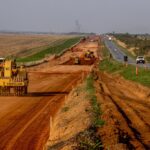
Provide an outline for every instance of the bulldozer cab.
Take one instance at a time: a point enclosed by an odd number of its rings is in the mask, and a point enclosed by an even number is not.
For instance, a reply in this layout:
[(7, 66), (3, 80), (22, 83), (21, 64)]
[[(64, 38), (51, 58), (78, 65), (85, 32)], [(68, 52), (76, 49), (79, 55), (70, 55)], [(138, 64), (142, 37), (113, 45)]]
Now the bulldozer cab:
[(0, 68), (2, 68), (4, 64), (5, 58), (0, 58)]

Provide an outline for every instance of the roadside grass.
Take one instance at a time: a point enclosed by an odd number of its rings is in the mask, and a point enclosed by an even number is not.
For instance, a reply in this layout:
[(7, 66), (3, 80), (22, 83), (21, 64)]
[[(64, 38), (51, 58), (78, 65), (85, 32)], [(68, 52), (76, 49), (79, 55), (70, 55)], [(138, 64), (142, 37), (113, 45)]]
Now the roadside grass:
[(103, 148), (103, 146), (99, 138), (98, 136), (97, 138), (95, 131), (94, 133), (93, 129), (90, 129), (85, 131), (83, 132), (82, 132), (78, 135), (76, 139), (77, 139), (78, 143), (77, 141), (77, 147), (74, 148), (77, 150), (102, 150)]
[(146, 61), (150, 63), (150, 55), (148, 58), (146, 55), (145, 59), (146, 57)]
[(91, 109), (92, 114), (92, 118), (93, 118), (91, 127), (85, 131), (81, 132), (76, 138), (77, 142), (77, 147), (76, 145), (75, 149), (82, 150), (102, 150), (103, 148), (103, 146), (101, 142), (100, 138), (97, 134), (97, 129), (98, 127), (102, 127), (103, 124), (104, 126), (104, 121), (100, 119), (102, 112), (101, 114), (100, 106), (97, 101), (96, 93), (94, 85), (94, 79), (92, 74), (90, 74), (86, 79), (86, 84), (85, 89), (87, 93), (87, 98), (91, 101), (92, 109), (91, 107), (92, 111)]
[(62, 107), (62, 112), (66, 112), (69, 111), (69, 107), (64, 107), (63, 109)]
[(106, 46), (105, 45), (104, 41), (102, 44), (102, 57), (105, 58), (109, 57), (110, 53)]
[(124, 67), (126, 66), (122, 63), (118, 62), (117, 61), (113, 59), (109, 59), (109, 51), (105, 44), (104, 47), (102, 50), (102, 55), (106, 54), (106, 55), (103, 60), (104, 61), (101, 61), (99, 65), (99, 69), (102, 71), (105, 71), (109, 73), (117, 73), (123, 76), (125, 79), (140, 83), (141, 84), (145, 86), (150, 87), (150, 68), (149, 70), (141, 67), (138, 67), (138, 77), (136, 74), (136, 66), (130, 65), (127, 66), (129, 67)]
[(150, 87), (150, 70), (148, 69), (143, 68), (139, 67), (138, 68), (138, 75), (136, 75), (136, 66), (128, 65), (128, 67), (125, 67), (122, 63), (116, 62), (118, 61), (105, 59), (100, 63), (99, 68), (102, 71), (106, 71), (110, 73), (118, 73), (124, 77), (125, 79), (134, 81), (139, 83), (145, 86), (146, 86)]
[(100, 117), (102, 113), (100, 109), (100, 106), (98, 102), (97, 103), (97, 99), (94, 85), (94, 79), (92, 74), (90, 74), (86, 80), (86, 90), (88, 94), (88, 98), (90, 99), (92, 106), (92, 111), (94, 116), (93, 119), (93, 126), (94, 128), (101, 127), (103, 124), (104, 126), (104, 122), (103, 119), (102, 121)]
[(53, 46), (51, 46), (39, 52), (27, 57), (22, 58), (18, 58), (17, 61), (20, 62), (28, 62), (35, 61), (43, 59), (46, 55), (51, 55), (49, 54), (53, 55), (51, 54), (56, 54), (56, 55), (61, 53), (64, 49), (66, 49), (70, 47), (76, 43), (80, 41), (79, 40), (82, 38), (80, 37), (75, 37), (77, 38), (72, 38), (67, 40), (60, 44), (60, 43), (57, 44)]

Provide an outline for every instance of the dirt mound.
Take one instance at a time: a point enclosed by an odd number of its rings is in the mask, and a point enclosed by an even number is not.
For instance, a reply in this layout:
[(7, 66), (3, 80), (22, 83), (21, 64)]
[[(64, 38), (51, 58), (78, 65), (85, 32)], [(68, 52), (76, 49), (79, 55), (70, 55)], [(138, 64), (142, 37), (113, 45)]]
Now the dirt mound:
[[(102, 141), (105, 147), (108, 148), (116, 150), (116, 146), (121, 144), (125, 145), (128, 149), (135, 149), (140, 150), (149, 149), (150, 147), (150, 102), (148, 97), (149, 89), (141, 86), (138, 84), (133, 83), (129, 81), (127, 81), (119, 77), (115, 77), (110, 75), (101, 73), (100, 75), (100, 79), (97, 83), (96, 85), (97, 89), (97, 94), (99, 101), (101, 104), (102, 112), (103, 110), (102, 118), (106, 123), (99, 131), (98, 133), (100, 134)], [(114, 147), (115, 144), (115, 149)]]
[(80, 85), (73, 90), (66, 99), (65, 102), (65, 103), (56, 115), (54, 119), (53, 118), (53, 122), (51, 125), (50, 132), (50, 136), (49, 140), (47, 144), (48, 149), (52, 149), (55, 150), (59, 149), (64, 150), (73, 149), (71, 148), (77, 145), (76, 140), (72, 137), (74, 137), (81, 132), (87, 129), (91, 124), (91, 114), (89, 110), (91, 109), (90, 100), (89, 102), (86, 98), (86, 93), (82, 91), (84, 91), (84, 85)]
[(75, 60), (73, 58), (69, 60), (62, 64), (65, 65), (93, 65), (96, 60), (95, 58), (87, 60), (83, 58), (79, 58), (79, 64), (75, 64)]

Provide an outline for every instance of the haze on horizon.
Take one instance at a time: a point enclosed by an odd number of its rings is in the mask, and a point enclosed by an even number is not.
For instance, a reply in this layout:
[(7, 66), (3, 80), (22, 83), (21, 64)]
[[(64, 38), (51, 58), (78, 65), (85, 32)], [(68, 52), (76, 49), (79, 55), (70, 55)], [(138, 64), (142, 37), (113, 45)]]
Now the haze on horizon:
[(149, 7), (150, 5), (150, 0), (90, 0), (0, 0), (0, 30), (18, 31), (53, 32), (79, 32), (77, 31), (85, 32), (94, 32), (98, 33), (115, 32), (144, 33), (150, 33), (150, 21), (149, 17), (150, 11)]

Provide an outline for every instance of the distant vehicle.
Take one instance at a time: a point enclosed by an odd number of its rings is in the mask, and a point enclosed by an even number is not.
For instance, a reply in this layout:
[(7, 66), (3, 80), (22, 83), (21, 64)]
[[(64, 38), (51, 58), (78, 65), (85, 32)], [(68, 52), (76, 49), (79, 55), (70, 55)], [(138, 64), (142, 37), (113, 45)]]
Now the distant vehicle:
[(145, 60), (144, 56), (138, 56), (136, 59), (136, 63), (139, 64), (137, 63), (141, 63), (145, 64)]
[(110, 41), (113, 39), (110, 37), (107, 39)]

